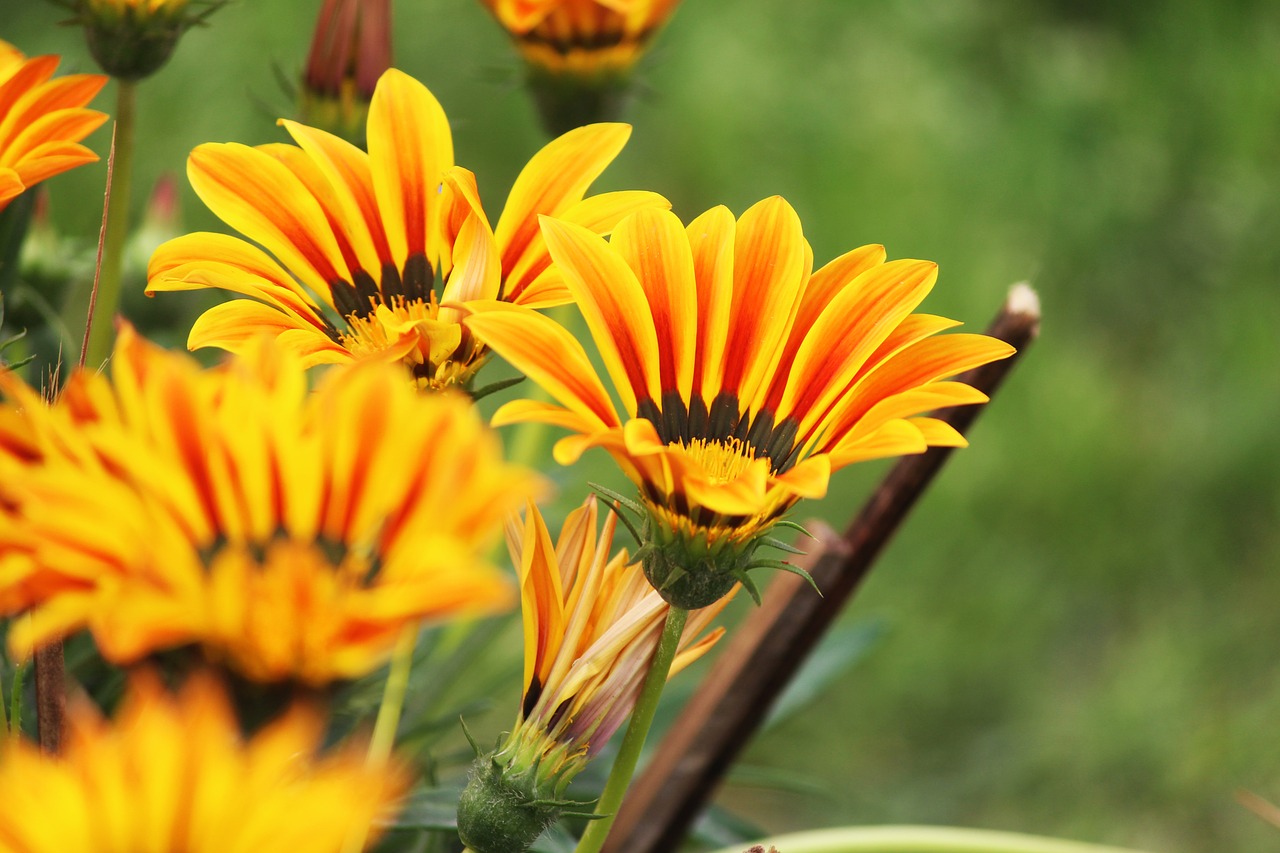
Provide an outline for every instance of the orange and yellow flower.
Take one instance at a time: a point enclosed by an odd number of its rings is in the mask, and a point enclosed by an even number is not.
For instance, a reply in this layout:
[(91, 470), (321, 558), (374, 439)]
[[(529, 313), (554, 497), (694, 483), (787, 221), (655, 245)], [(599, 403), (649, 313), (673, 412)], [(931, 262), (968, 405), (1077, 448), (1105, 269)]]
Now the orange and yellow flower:
[(983, 402), (982, 392), (944, 378), (1013, 353), (1008, 344), (978, 334), (937, 335), (955, 322), (914, 311), (936, 281), (936, 264), (913, 260), (887, 261), (882, 246), (856, 248), (815, 272), (799, 219), (785, 200), (772, 198), (756, 204), (737, 220), (724, 207), (713, 208), (686, 227), (669, 211), (641, 211), (620, 224), (608, 242), (571, 224), (543, 218), (544, 237), (584, 316), (626, 411), (620, 416), (580, 343), (554, 321), (520, 308), (491, 303), (466, 320), (472, 332), (545, 388), (557, 402), (512, 401), (495, 413), (494, 424), (541, 420), (573, 431), (556, 445), (557, 460), (568, 465), (590, 446), (605, 447), (639, 486), (654, 547), (645, 564), (667, 582), (682, 573), (720, 575), (716, 588), (728, 589), (734, 576), (741, 580), (754, 543), (800, 498), (824, 496), (831, 471), (858, 461), (966, 443), (953, 428), (922, 413), (938, 408)]
[(124, 327), (113, 358), (113, 380), (84, 370), (73, 375), (57, 402), (49, 406), (12, 374), (0, 373), (0, 389), (9, 399), (0, 409), (0, 611), (31, 611), (10, 630), (10, 646), (21, 656), (50, 639), (88, 626), (106, 660), (125, 665), (159, 650), (198, 645), (204, 657), (259, 682), (293, 681), (315, 686), (365, 674), (383, 662), (403, 628), (421, 621), (505, 607), (511, 599), (508, 584), (480, 555), (506, 514), (523, 502), (535, 484), (532, 473), (503, 463), (498, 443), (463, 395), (418, 395), (395, 367), (376, 362), (328, 372), (310, 393), (299, 358), (267, 340), (219, 368), (202, 371), (190, 357), (158, 349)]
[(376, 819), (394, 809), (408, 782), (407, 774), (395, 765), (370, 765), (363, 750), (348, 748), (321, 755), (325, 718), (307, 706), (297, 705), (246, 742), (223, 689), (208, 675), (193, 676), (176, 697), (168, 695), (154, 675), (135, 674), (114, 722), (105, 721), (86, 698), (70, 704), (64, 754), (52, 758), (16, 737), (0, 745), (0, 849), (17, 853), (118, 853), (122, 851), (185, 851), (189, 853), (281, 853), (337, 851), (376, 825)]
[(51, 55), (28, 58), (7, 42), (0, 40), (0, 211), (26, 189), (41, 181), (80, 165), (97, 161), (98, 155), (78, 143), (107, 119), (106, 114), (85, 108), (105, 84), (107, 78), (100, 75), (78, 74), (52, 78), (60, 59)]
[[(507, 528), (508, 545), (520, 577), (524, 635), (524, 687), (516, 727), (494, 753), (477, 758), (470, 784), (459, 806), (459, 828), (465, 844), (479, 852), (524, 849), (569, 803), (562, 799), (568, 784), (604, 746), (632, 711), (659, 641), (670, 606), (648, 585), (639, 564), (631, 561), (625, 548), (612, 554), (616, 515), (610, 513), (599, 536), (597, 503), (592, 497), (567, 517), (555, 544), (537, 508), (531, 504), (523, 523), (513, 517)], [(720, 627), (698, 638), (729, 601), (727, 597), (712, 606), (689, 614), (670, 676), (702, 656), (725, 632)], [(514, 798), (527, 838), (506, 837), (513, 824), (492, 819), (492, 800), (509, 803)]]
[(631, 131), (626, 125), (594, 125), (562, 136), (537, 153), (516, 180), (496, 229), (491, 229), (480, 202), (474, 175), (453, 164), (453, 141), (442, 107), (424, 86), (394, 69), (382, 76), (371, 104), (368, 125), (368, 154), (332, 135), (294, 122), (282, 121), (298, 145), (200, 145), (190, 157), (187, 172), (197, 193), (223, 221), (260, 244), (266, 251), (235, 237), (204, 233), (183, 236), (160, 247), (150, 264), (148, 292), (216, 287), (252, 297), (215, 306), (198, 319), (189, 336), (189, 347), (215, 346), (237, 352), (253, 337), (269, 332), (302, 356), (307, 365), (371, 358), (403, 362), (421, 388), (467, 387), (488, 351), (461, 326), (459, 306), (480, 298), (540, 307), (568, 302), (568, 295), (551, 266), (535, 217), (549, 213), (603, 234), (634, 209), (669, 205), (661, 196), (646, 192), (615, 192), (583, 198), (589, 186), (620, 151)]
[(526, 61), (549, 72), (586, 76), (624, 72), (630, 69), (675, 10), (681, 0), (481, 0), (505, 29), (512, 35)]

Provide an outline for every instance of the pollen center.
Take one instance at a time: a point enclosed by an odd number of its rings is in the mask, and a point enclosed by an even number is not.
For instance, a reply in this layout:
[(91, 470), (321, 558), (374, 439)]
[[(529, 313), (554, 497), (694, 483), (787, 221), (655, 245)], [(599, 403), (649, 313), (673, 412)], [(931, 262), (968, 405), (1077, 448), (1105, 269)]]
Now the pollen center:
[(746, 443), (736, 438), (724, 440), (695, 438), (686, 443), (682, 442), (679, 446), (702, 466), (713, 483), (720, 484), (735, 480), (744, 472), (754, 459), (749, 447)]
[(354, 314), (345, 318), (349, 328), (342, 334), (342, 344), (358, 359), (371, 356), (402, 360), (420, 387), (437, 390), (447, 385), (465, 384), (479, 366), (475, 346), (464, 346), (463, 327), (452, 318), (441, 319), (441, 310), (433, 295), (430, 301), (394, 299), (388, 304), (379, 304), (373, 312), (363, 317)]

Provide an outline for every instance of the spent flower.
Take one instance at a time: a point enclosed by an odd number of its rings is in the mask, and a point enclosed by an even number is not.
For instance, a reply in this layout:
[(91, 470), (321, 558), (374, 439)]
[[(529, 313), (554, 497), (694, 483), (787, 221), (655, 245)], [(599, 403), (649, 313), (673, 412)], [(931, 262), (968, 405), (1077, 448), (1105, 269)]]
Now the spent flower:
[(494, 424), (539, 420), (573, 431), (555, 445), (556, 459), (569, 465), (591, 446), (605, 447), (639, 488), (644, 530), (641, 554), (650, 580), (673, 604), (687, 608), (707, 605), (740, 581), (753, 590), (747, 569), (791, 566), (756, 555), (761, 544), (779, 544), (767, 534), (799, 499), (823, 497), (832, 471), (858, 461), (966, 444), (956, 431), (925, 411), (986, 401), (981, 391), (944, 378), (1013, 353), (1000, 341), (977, 334), (936, 335), (956, 322), (914, 311), (936, 281), (936, 264), (915, 260), (888, 261), (882, 246), (856, 248), (813, 273), (812, 254), (793, 208), (776, 196), (756, 204), (736, 220), (723, 206), (711, 209), (686, 227), (669, 211), (641, 211), (619, 224), (609, 242), (572, 224), (543, 219), (544, 236), (586, 320), (625, 411), (620, 415), (580, 343), (555, 321), (518, 307), (489, 302), (466, 320), (469, 329), (548, 392), (556, 402), (514, 401), (497, 410)]
[[(478, 756), (459, 806), (459, 831), (466, 845), (479, 853), (513, 853), (526, 849), (555, 818), (581, 805), (564, 798), (568, 784), (604, 746), (633, 710), (670, 606), (648, 586), (639, 565), (631, 561), (625, 548), (611, 554), (616, 515), (610, 514), (599, 536), (597, 503), (592, 497), (567, 517), (555, 544), (537, 508), (531, 504), (523, 523), (513, 518), (507, 526), (508, 544), (520, 578), (525, 645), (522, 701), (515, 728), (492, 753)], [(671, 672), (676, 673), (705, 653), (723, 634), (722, 627), (700, 636), (729, 599), (690, 615)]]

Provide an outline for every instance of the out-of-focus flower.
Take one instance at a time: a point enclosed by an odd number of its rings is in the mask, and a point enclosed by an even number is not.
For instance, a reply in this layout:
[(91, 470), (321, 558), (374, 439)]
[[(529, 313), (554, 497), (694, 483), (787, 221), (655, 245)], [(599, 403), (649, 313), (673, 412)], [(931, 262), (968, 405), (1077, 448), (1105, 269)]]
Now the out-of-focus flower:
[(391, 0), (323, 0), (303, 77), (300, 95), (300, 117), (302, 122), (334, 133), (357, 144), (361, 143), (369, 107), (377, 82), (392, 63)]
[(211, 0), (191, 2), (187, 0), (64, 0), (76, 13), (76, 19), (84, 27), (90, 52), (101, 68), (113, 77), (128, 81), (140, 80), (153, 74), (168, 61), (179, 40), (187, 29), (202, 22), (227, 0)]
[(619, 117), (628, 88), (632, 67), (674, 11), (680, 0), (480, 0), (511, 35), (525, 61), (531, 87), (547, 127), (556, 134), (582, 124)]
[(218, 346), (235, 352), (263, 332), (277, 335), (309, 365), (372, 358), (404, 364), (420, 388), (468, 387), (488, 350), (462, 327), (459, 307), (475, 300), (500, 300), (539, 308), (569, 301), (569, 296), (551, 263), (537, 225), (538, 214), (553, 214), (597, 233), (608, 232), (625, 214), (647, 207), (669, 207), (665, 199), (650, 192), (614, 192), (583, 198), (589, 186), (620, 151), (631, 129), (618, 124), (583, 127), (550, 143), (527, 164), (514, 184), (496, 229), (491, 229), (481, 205), (474, 175), (454, 164), (452, 139), (443, 109), (423, 85), (393, 68), (381, 77), (371, 105), (368, 126), (369, 154), (332, 135), (294, 122), (281, 121), (299, 144), (250, 147), (234, 144), (203, 144), (189, 157), (188, 174), (197, 193), (224, 222), (261, 244), (267, 253), (243, 239), (201, 232), (176, 239), (159, 248), (149, 269), (148, 292), (216, 287), (254, 297), (217, 306), (198, 318), (188, 340), (189, 347)]
[(0, 211), (26, 189), (43, 180), (80, 165), (97, 161), (99, 157), (79, 142), (107, 119), (104, 113), (84, 108), (106, 83), (107, 78), (100, 75), (78, 74), (52, 78), (60, 58), (50, 55), (28, 58), (7, 42), (0, 40)]
[(505, 607), (510, 598), (507, 583), (479, 554), (505, 515), (525, 499), (534, 485), (533, 474), (504, 463), (496, 440), (461, 395), (418, 395), (395, 367), (373, 363), (328, 373), (310, 394), (298, 357), (265, 340), (218, 369), (203, 370), (187, 355), (162, 351), (123, 327), (115, 350), (112, 381), (83, 369), (72, 376), (56, 404), (48, 405), (14, 376), (0, 373), (0, 389), (9, 399), (0, 409), (0, 613), (30, 609), (30, 618), (16, 621), (8, 637), (16, 654), (87, 625), (106, 660), (125, 665), (156, 651), (197, 644), (205, 657), (258, 682), (292, 681), (317, 686), (367, 673), (384, 661), (401, 629), (420, 621)]
[(467, 319), (468, 329), (545, 388), (560, 405), (527, 401), (510, 402), (495, 413), (494, 424), (542, 420), (574, 431), (555, 446), (556, 458), (567, 465), (592, 445), (606, 448), (640, 489), (645, 518), (644, 569), (655, 586), (680, 607), (705, 606), (740, 580), (751, 589), (745, 570), (760, 565), (786, 566), (754, 557), (767, 532), (800, 498), (824, 496), (831, 471), (857, 461), (966, 444), (945, 422), (920, 415), (933, 409), (985, 401), (985, 395), (964, 384), (941, 379), (1013, 353), (1008, 344), (978, 334), (935, 335), (957, 324), (941, 317), (911, 313), (936, 282), (936, 264), (912, 260), (886, 261), (882, 246), (856, 248), (811, 274), (812, 254), (793, 208), (777, 197), (758, 203), (737, 220), (724, 207), (713, 208), (686, 227), (669, 211), (641, 211), (619, 224), (610, 243), (573, 225), (543, 218), (543, 231), (553, 256), (584, 315), (626, 411), (621, 418), (581, 345), (554, 321), (515, 306), (492, 305)]
[(245, 742), (223, 689), (207, 673), (190, 678), (178, 697), (169, 696), (154, 675), (136, 674), (114, 721), (105, 721), (86, 698), (70, 705), (64, 754), (52, 758), (16, 737), (0, 745), (0, 848), (27, 853), (113, 853), (150, 850), (192, 853), (338, 851), (354, 836), (376, 827), (375, 818), (394, 808), (409, 779), (397, 765), (370, 765), (363, 751), (350, 748), (321, 755), (325, 719), (313, 709), (299, 704)]
[[(670, 606), (648, 586), (638, 564), (630, 562), (625, 549), (610, 555), (616, 516), (610, 515), (597, 539), (597, 508), (594, 497), (569, 515), (554, 546), (544, 521), (532, 503), (522, 525), (516, 518), (507, 525), (508, 545), (520, 576), (525, 645), (523, 700), (515, 728), (496, 751), (478, 758), (459, 806), (459, 829), (465, 844), (478, 853), (509, 853), (527, 848), (556, 816), (575, 804), (563, 799), (568, 783), (606, 743), (633, 710)], [(690, 615), (670, 674), (678, 672), (706, 652), (724, 632), (721, 627), (697, 639), (727, 602), (728, 598)]]

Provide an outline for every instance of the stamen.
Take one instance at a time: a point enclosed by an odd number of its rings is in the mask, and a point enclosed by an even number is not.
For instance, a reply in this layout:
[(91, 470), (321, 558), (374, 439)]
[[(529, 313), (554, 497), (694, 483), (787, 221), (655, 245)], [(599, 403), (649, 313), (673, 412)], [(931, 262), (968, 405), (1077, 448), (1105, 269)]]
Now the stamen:
[(701, 464), (715, 484), (719, 484), (729, 482), (739, 477), (753, 461), (754, 457), (748, 445), (740, 439), (734, 438), (722, 440), (695, 438), (686, 443), (682, 442), (678, 445)]

